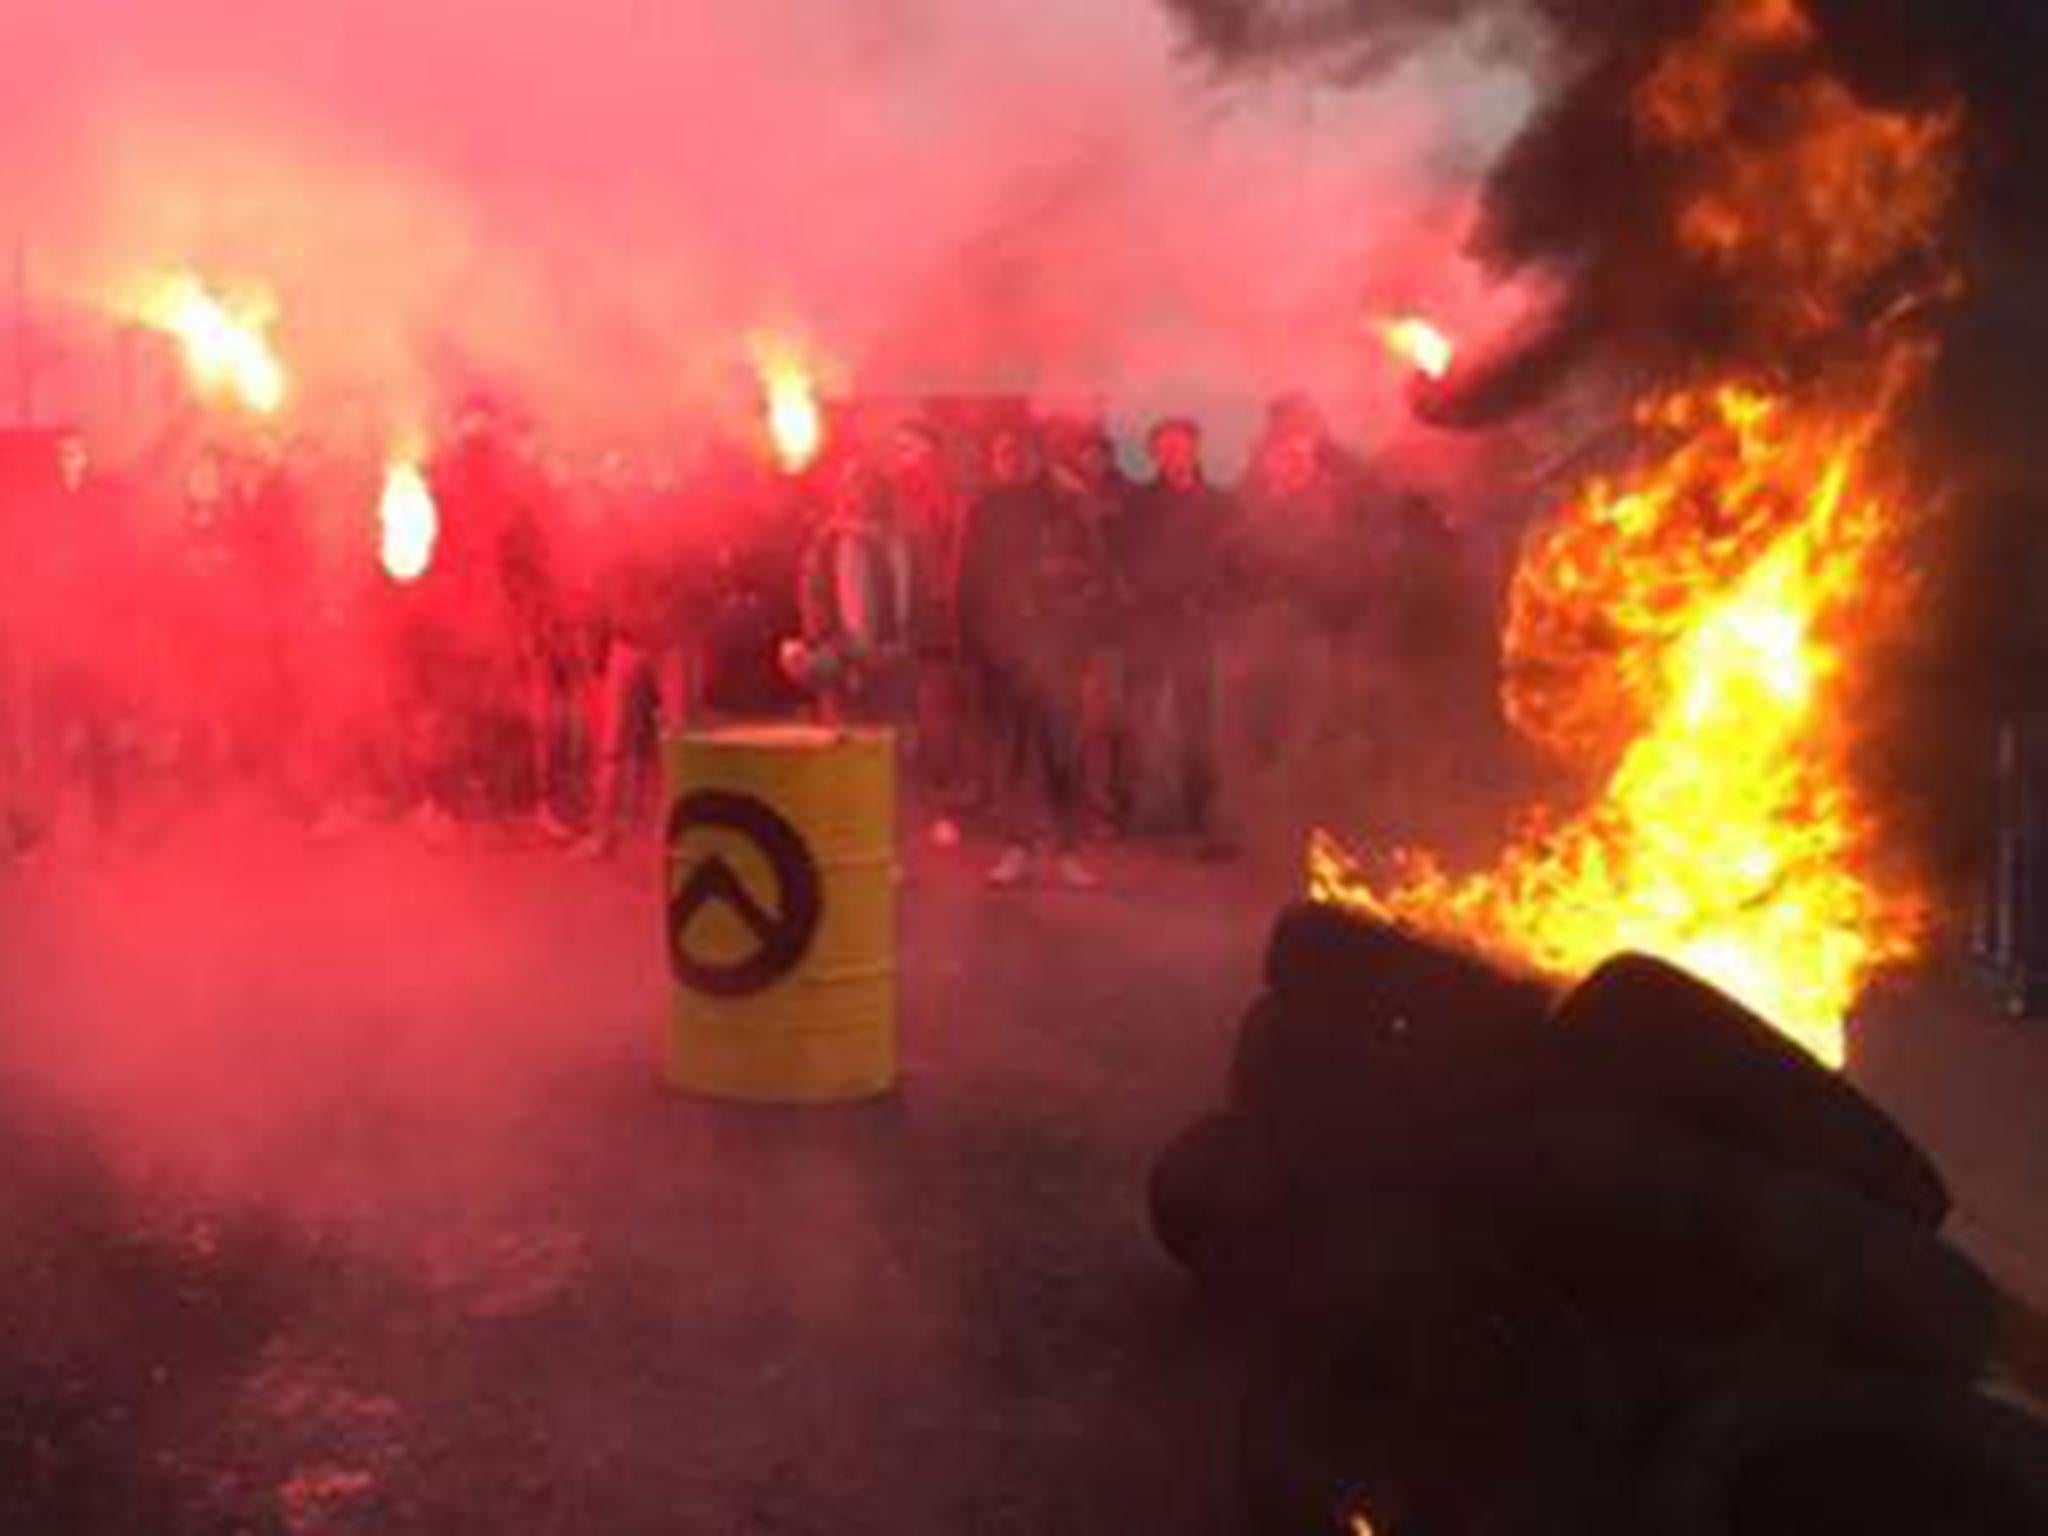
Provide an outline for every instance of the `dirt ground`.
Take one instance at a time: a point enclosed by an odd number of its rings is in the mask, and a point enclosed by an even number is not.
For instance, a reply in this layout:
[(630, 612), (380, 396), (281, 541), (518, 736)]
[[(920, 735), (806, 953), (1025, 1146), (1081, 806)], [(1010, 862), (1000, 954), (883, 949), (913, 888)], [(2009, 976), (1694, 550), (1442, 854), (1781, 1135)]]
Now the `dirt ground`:
[[(1173, 1131), (1213, 1100), (1283, 879), (1135, 854), (1108, 858), (1104, 893), (985, 894), (973, 854), (918, 856), (907, 893), (903, 1092), (871, 1107), (806, 1112), (727, 1109), (664, 1094), (655, 1079), (665, 985), (651, 861), (589, 867), (514, 846), (433, 851), (393, 835), (317, 850), (277, 830), (223, 822), (139, 861), (17, 872), (0, 885), (0, 987), (6, 1014), (0, 1107), (0, 1529), (25, 1532), (632, 1533), (1227, 1533), (1233, 1531), (1231, 1351), (1205, 1327), (1146, 1233), (1141, 1190), (1149, 1158)], [(2048, 1140), (2040, 1131), (2048, 1036), (2014, 1031), (1931, 983), (1888, 993), (1859, 1038), (1858, 1073), (1937, 1148), (1962, 1185), (1968, 1231), (2008, 1275), (2047, 1280)]]

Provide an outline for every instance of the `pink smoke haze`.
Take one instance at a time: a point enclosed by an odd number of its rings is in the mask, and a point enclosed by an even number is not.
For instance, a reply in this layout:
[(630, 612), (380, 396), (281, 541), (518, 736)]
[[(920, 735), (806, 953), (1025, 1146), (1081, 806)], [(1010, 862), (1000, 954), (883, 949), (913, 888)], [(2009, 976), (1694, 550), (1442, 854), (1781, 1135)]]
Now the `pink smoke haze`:
[(1358, 89), (1288, 79), (1223, 87), (1199, 68), (1153, 0), (875, 0), (853, 7), (812, 0), (735, 7), (704, 0), (526, 0), (494, 6), (295, 0), (259, 7), (180, 0), (14, 0), (0, 51), (0, 174), (39, 312), (63, 311), (37, 386), (42, 417), (107, 415), (104, 352), (91, 327), (136, 274), (176, 264), (274, 289), (300, 418), (355, 396), (389, 419), (429, 418), (463, 390), (493, 388), (558, 432), (601, 444), (646, 439), (740, 397), (747, 335), (765, 329), (803, 338), (838, 390), (1031, 389), (1048, 398), (1105, 399), (1126, 412), (1192, 408), (1233, 432), (1272, 391), (1308, 387), (1361, 439), (1400, 411), (1400, 389), (1369, 323), (1377, 309), (1425, 312), (1464, 332), (1484, 319), (1486, 286), (1459, 255), (1476, 178), (1525, 109), (1527, 87), (1512, 70), (1454, 42)]
[[(1152, 0), (779, 0), (775, 3), (337, 0), (250, 6), (170, 0), (10, 0), (0, 30), (0, 234), (25, 255), (39, 421), (81, 420), (118, 473), (148, 459), (118, 367), (121, 293), (140, 276), (174, 267), (272, 291), (291, 390), (279, 430), (340, 435), (361, 405), (392, 434), (433, 432), (465, 393), (488, 388), (571, 452), (672, 445), (728, 411), (755, 411), (750, 349), (763, 331), (789, 339), (839, 392), (1028, 390), (1049, 403), (1105, 400), (1126, 426), (1168, 409), (1210, 421), (1224, 474), (1271, 393), (1311, 389), (1345, 438), (1368, 447), (1407, 430), (1406, 377), (1378, 338), (1386, 314), (1424, 313), (1462, 337), (1514, 306), (1459, 256), (1479, 176), (1524, 109), (1528, 89), (1512, 70), (1452, 45), (1352, 89), (1287, 80), (1225, 86), (1200, 70)], [(228, 818), (128, 866), (44, 872), (0, 894), (16, 1020), (6, 1058), (114, 1134), (123, 1160), (211, 1186), (286, 1189), (327, 1209), (421, 1191), (477, 1161), (523, 1164), (517, 1113), (547, 1104), (559, 1074), (591, 1068), (590, 1040), (621, 1082), (644, 1080), (662, 986), (640, 887), (599, 883), (582, 903), (558, 875), (426, 859), (394, 836), (347, 858)], [(312, 733), (340, 736), (387, 711), (383, 630), (371, 626), (317, 665), (298, 702)], [(191, 662), (155, 641), (136, 654), (92, 652), (110, 681), (145, 700), (191, 693)], [(335, 1142), (339, 1105), (402, 1127), (397, 1151)], [(52, 594), (52, 625), (93, 607), (98, 590)], [(240, 681), (214, 668), (206, 688), (232, 698)]]

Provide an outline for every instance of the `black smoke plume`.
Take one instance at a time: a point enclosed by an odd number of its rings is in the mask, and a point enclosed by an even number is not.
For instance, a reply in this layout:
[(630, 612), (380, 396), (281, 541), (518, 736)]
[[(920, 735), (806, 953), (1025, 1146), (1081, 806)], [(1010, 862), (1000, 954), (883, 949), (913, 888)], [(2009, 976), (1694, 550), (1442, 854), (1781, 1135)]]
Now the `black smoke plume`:
[(1470, 367), (1424, 409), (1443, 425), (1483, 428), (1541, 403), (1574, 371), (1607, 363), (1651, 384), (1738, 370), (1798, 387), (1906, 294), (1927, 289), (1926, 270), (1882, 273), (1828, 334), (1789, 344), (1736, 274), (1708, 271), (1676, 238), (1678, 207), (1711, 155), (1771, 147), (1797, 84), (1825, 73), (1870, 107), (1894, 111), (1961, 108), (1961, 190), (1935, 259), (1954, 263), (1967, 286), (1938, 316), (1940, 358), (1896, 444), (1939, 515), (1927, 519), (1922, 542), (1923, 622), (1902, 652), (1882, 658), (1871, 685), (1888, 717), (1869, 747), (1871, 785), (1895, 806), (1895, 823), (1939, 872), (1960, 883), (1981, 865), (1988, 834), (1993, 791), (1991, 733), (2014, 711), (2048, 704), (2048, 473), (2036, 445), (2044, 404), (2038, 362), (2048, 351), (2048, 8), (2029, 0), (1801, 0), (1815, 38), (1791, 57), (1778, 52), (1740, 83), (1728, 139), (1675, 152), (1640, 131), (1632, 103), (1670, 45), (1708, 25), (1719, 0), (1166, 0), (1192, 45), (1225, 70), (1377, 66), (1446, 28), (1494, 25), (1539, 38), (1547, 88), (1538, 109), (1492, 168), (1471, 242), (1495, 274), (1548, 277), (1563, 295), (1543, 324)]
[[(1166, 0), (1194, 45), (1227, 69), (1254, 69), (1322, 60), (1334, 68), (1392, 58), (1450, 28), (1493, 22), (1509, 37), (1541, 36), (1550, 85), (1544, 102), (1492, 170), (1473, 245), (1499, 275), (1535, 272), (1563, 281), (1567, 294), (1549, 325), (1501, 366), (1516, 377), (1508, 388), (1476, 380), (1483, 401), (1465, 413), (1475, 426), (1538, 400), (1546, 384), (1604, 348), (1619, 346), (1672, 370), (1735, 363), (1783, 365), (1779, 338), (1748, 332), (1746, 297), (1679, 246), (1677, 208), (1695, 181), (1696, 165), (1640, 132), (1631, 105), (1671, 44), (1703, 28), (1717, 0)], [(1973, 281), (1953, 320), (1940, 398), (1970, 420), (1981, 450), (1986, 431), (2016, 447), (2034, 414), (2026, 364), (2048, 332), (2048, 286), (2033, 278), (2048, 222), (2048, 108), (2040, 84), (2048, 57), (2048, 10), (2013, 0), (1807, 0), (1817, 39), (1802, 57), (1774, 57), (1739, 85), (1734, 147), (1767, 148), (1782, 126), (1787, 89), (1820, 72), (1837, 78), (1869, 106), (1901, 111), (1959, 99), (1966, 110), (1966, 217), (1952, 235)]]

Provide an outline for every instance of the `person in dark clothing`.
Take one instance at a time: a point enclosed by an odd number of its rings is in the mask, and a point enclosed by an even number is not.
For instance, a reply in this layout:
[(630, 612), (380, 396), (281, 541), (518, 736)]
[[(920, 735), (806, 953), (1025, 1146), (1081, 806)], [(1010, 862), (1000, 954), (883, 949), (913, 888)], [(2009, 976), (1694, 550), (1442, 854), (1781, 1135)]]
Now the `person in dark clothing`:
[(1094, 566), (1076, 572), (1068, 589), (1085, 596), (1087, 606), (1079, 618), (1083, 651), (1079, 660), (1081, 699), (1079, 762), (1083, 801), (1090, 814), (1120, 832), (1129, 826), (1119, 795), (1125, 686), (1125, 596), (1120, 565), (1115, 557), (1129, 513), (1133, 487), (1118, 463), (1114, 442), (1099, 421), (1065, 423), (1052, 442), (1052, 477), (1068, 511), (1082, 524), (1076, 554)]
[(1391, 670), (1417, 706), (1429, 700), (1467, 715), (1489, 709), (1493, 680), (1492, 616), (1481, 581), (1470, 572), (1471, 555), (1461, 535), (1447, 520), (1442, 505), (1426, 495), (1407, 494), (1392, 512), (1387, 571), (1379, 599), (1380, 619), (1376, 632)]
[(1368, 781), (1372, 769), (1355, 758), (1375, 708), (1362, 700), (1378, 690), (1373, 629), (1384, 526), (1374, 518), (1363, 468), (1330, 442), (1318, 416), (1300, 406), (1276, 409), (1272, 431), (1258, 444), (1239, 499), (1243, 522), (1231, 555), (1243, 601), (1233, 612), (1223, 699), (1230, 713), (1233, 813), (1260, 845), (1294, 847), (1307, 832), (1302, 806), (1328, 807), (1351, 785)]
[(296, 628), (301, 685), (323, 706), (303, 721), (294, 781), (301, 800), (313, 813), (311, 830), (317, 842), (337, 841), (390, 814), (402, 784), (393, 677), (390, 581), (379, 561), (379, 507), (385, 472), (385, 446), (360, 409), (346, 404), (331, 435), (298, 439), (291, 456), (309, 567), (305, 575), (304, 611)]
[(667, 592), (666, 570), (648, 530), (662, 520), (656, 499), (627, 454), (616, 449), (605, 452), (589, 480), (573, 480), (545, 450), (531, 453), (532, 475), (563, 522), (606, 532), (598, 552), (569, 541), (548, 562), (550, 600), (540, 629), (534, 685), (542, 798), (541, 835), (588, 857), (606, 857), (639, 819), (655, 769), (653, 743), (658, 733), (653, 697), (665, 653), (676, 645), (680, 626)]
[(996, 757), (1000, 802), (1009, 826), (1009, 843), (989, 878), (999, 889), (1021, 885), (1033, 875), (1033, 839), (1027, 807), (1036, 779), (1051, 815), (1058, 878), (1072, 888), (1090, 888), (1098, 882), (1078, 856), (1082, 807), (1079, 768), (1080, 670), (1087, 646), (1088, 573), (1101, 568), (1092, 530), (1048, 482), (1035, 436), (1020, 427), (1007, 427), (995, 434), (990, 447), (991, 485), (970, 510), (963, 538), (958, 595), (963, 652), (976, 668)]
[(2018, 844), (2016, 926), (2008, 1006), (2016, 1017), (2048, 1023), (2048, 707), (2019, 718), (2011, 727), (2014, 774), (2012, 823)]
[[(187, 466), (176, 520), (154, 586), (159, 609), (152, 621), (184, 662), (178, 673), (151, 679), (172, 724), (176, 760), (187, 789), (213, 788), (248, 771), (254, 765), (267, 723), (259, 717), (269, 681), (269, 645), (262, 561), (251, 484), (221, 447), (209, 445)], [(210, 683), (201, 691), (189, 687), (191, 666), (205, 667)]]
[(735, 720), (780, 719), (796, 713), (805, 701), (781, 665), (780, 646), (789, 633), (787, 601), (764, 580), (764, 573), (780, 574), (781, 562), (750, 559), (746, 550), (729, 545), (719, 552), (717, 594), (704, 639), (701, 700), (711, 716)]
[(244, 568), (255, 594), (250, 626), (255, 641), (246, 706), (247, 767), (256, 770), (294, 813), (305, 811), (295, 771), (307, 736), (307, 723), (293, 702), (308, 696), (308, 679), (302, 668), (308, 643), (315, 559), (306, 491), (281, 443), (265, 440), (235, 464), (236, 490), (232, 499), (247, 527), (242, 539)]
[(489, 725), (502, 706), (496, 672), (505, 630), (495, 582), (495, 547), (503, 513), (506, 467), (495, 433), (495, 413), (486, 401), (466, 404), (452, 444), (430, 465), (427, 476), (438, 518), (432, 563), (402, 597), (409, 622), (406, 638), (406, 710), (414, 737), (409, 774), (419, 828), (434, 840), (449, 834), (456, 822), (483, 814), (486, 802)]
[(2026, 520), (2027, 533), (2014, 553), (2012, 635), (2007, 673), (2013, 679), (2002, 746), (2004, 793), (2002, 842), (2007, 851), (2000, 861), (2008, 888), (2004, 894), (2008, 1006), (2014, 1017), (2048, 1023), (2048, 524), (2036, 515)]
[(563, 501), (535, 454), (519, 453), (510, 472), (511, 490), (495, 553), (497, 583), (504, 606), (507, 642), (502, 661), (508, 694), (493, 769), (502, 814), (528, 819), (543, 836), (559, 841), (569, 833), (574, 787), (578, 779), (572, 724), (579, 712), (587, 667), (578, 645), (587, 637), (578, 633), (555, 539), (562, 521)]
[(432, 566), (419, 585), (431, 632), (418, 676), (422, 703), (438, 730), (429, 781), (432, 802), (441, 814), (503, 822), (533, 819), (543, 807), (540, 686), (555, 628), (557, 599), (546, 530), (545, 483), (537, 468), (515, 450), (515, 437), (492, 402), (479, 396), (465, 405), (453, 445), (435, 461), (428, 474), (441, 521)]
[(131, 536), (123, 493), (96, 467), (82, 435), (67, 431), (56, 438), (47, 481), (39, 474), (10, 509), (4, 555), (14, 583), (0, 629), (0, 664), (4, 664), (6, 697), (0, 700), (0, 769), (6, 777), (6, 824), (0, 827), (0, 853), (41, 843), (68, 828), (71, 808), (81, 806), (94, 834), (114, 831), (124, 779), (121, 737), (141, 647), (134, 602)]
[(1455, 834), (1455, 807), (1485, 793), (1486, 776), (1501, 760), (1496, 624), (1486, 578), (1473, 568), (1484, 558), (1465, 529), (1452, 526), (1444, 504), (1428, 494), (1402, 494), (1387, 513), (1387, 562), (1373, 607), (1374, 693), (1365, 726), (1374, 730), (1380, 771), (1370, 786), (1392, 824), (1427, 830), (1432, 841)]
[(1367, 513), (1368, 492), (1364, 467), (1329, 441), (1319, 417), (1275, 407), (1276, 425), (1257, 446), (1241, 498), (1246, 514), (1240, 556), (1258, 597), (1282, 601), (1319, 634), (1334, 639), (1354, 637), (1362, 631), (1378, 553)]
[(960, 651), (955, 589), (966, 507), (935, 430), (922, 420), (901, 421), (892, 432), (884, 471), (895, 523), (908, 543), (913, 563), (912, 632), (915, 654), (915, 765), (920, 782), (942, 811), (930, 825), (931, 840), (942, 849), (959, 845), (959, 825), (949, 813), (979, 802), (986, 792), (986, 752), (974, 727), (973, 684)]
[(891, 433), (887, 459), (881, 471), (892, 505), (892, 520), (912, 551), (916, 615), (915, 633), (920, 650), (933, 655), (945, 655), (957, 638), (952, 632), (954, 591), (965, 510), (945, 460), (938, 435), (920, 420), (902, 422)]
[(582, 857), (608, 857), (644, 819), (655, 792), (659, 771), (659, 743), (664, 717), (673, 713), (673, 702), (664, 707), (662, 680), (668, 657), (681, 651), (687, 626), (688, 603), (675, 564), (644, 527), (654, 509), (621, 485), (604, 487), (605, 509), (614, 526), (629, 526), (634, 534), (596, 579), (591, 620), (585, 629), (591, 758), (588, 794), (588, 832), (576, 849)]
[[(1204, 853), (1221, 854), (1211, 821), (1216, 782), (1216, 655), (1213, 628), (1225, 551), (1235, 525), (1231, 499), (1206, 480), (1200, 428), (1190, 419), (1169, 419), (1156, 424), (1146, 440), (1156, 475), (1133, 495), (1116, 551), (1126, 595), (1124, 716), (1117, 791), (1123, 816), (1136, 818), (1138, 801), (1163, 756), (1173, 763), (1175, 802), (1166, 827), (1195, 838)], [(1161, 730), (1161, 715), (1171, 713), (1171, 738)]]

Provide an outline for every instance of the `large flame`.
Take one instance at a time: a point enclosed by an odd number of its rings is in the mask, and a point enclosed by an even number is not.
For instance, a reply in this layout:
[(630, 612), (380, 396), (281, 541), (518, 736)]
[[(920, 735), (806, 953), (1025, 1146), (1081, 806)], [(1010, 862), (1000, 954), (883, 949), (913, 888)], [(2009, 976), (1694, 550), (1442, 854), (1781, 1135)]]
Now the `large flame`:
[(1908, 584), (1894, 539), (1899, 511), (1878, 487), (1871, 455), (1884, 415), (1802, 410), (1772, 394), (1733, 386), (1645, 406), (1644, 429), (1674, 437), (1672, 452), (1617, 482), (1595, 484), (1536, 548), (1519, 579), (1510, 631), (1510, 711), (1524, 732), (1582, 766), (1614, 762), (1592, 806), (1562, 822), (1539, 814), (1491, 872), (1456, 878), (1425, 854), (1402, 855), (1393, 883), (1381, 889), (1327, 836), (1311, 851), (1314, 893), (1475, 943), (1561, 977), (1581, 974), (1621, 947), (1656, 953), (1697, 971), (1763, 1011), (1825, 1062), (1843, 1061), (1842, 1020), (1876, 969), (1911, 955), (1923, 922), (1918, 897), (1886, 883), (1873, 816), (1854, 788), (1855, 656), (1903, 610)]
[(268, 336), (278, 311), (270, 294), (259, 290), (224, 298), (210, 290), (195, 274), (183, 270), (162, 274), (143, 284), (132, 310), (141, 323), (176, 338), (194, 381), (203, 389), (225, 395), (257, 414), (273, 414), (283, 405), (288, 388), (287, 373)]
[(1913, 956), (1927, 926), (1924, 900), (1884, 846), (1875, 809), (1858, 787), (1862, 661), (1899, 632), (1913, 594), (1902, 534), (1926, 504), (1901, 489), (1882, 451), (1904, 395), (1923, 372), (1929, 349), (1908, 320), (1869, 324), (1851, 314), (1855, 300), (1886, 275), (1920, 259), (1916, 303), (1947, 291), (1939, 239), (1954, 184), (1955, 113), (1906, 118), (1866, 107), (1825, 76), (1796, 88), (1779, 143), (1747, 146), (1728, 131), (1732, 80), (1758, 56), (1810, 40), (1797, 0), (1722, 0), (1704, 32), (1663, 61), (1637, 102), (1639, 130), (1655, 142), (1686, 146), (1701, 169), (1676, 233), (1697, 262), (1741, 276), (1759, 326), (1791, 347), (1811, 338), (1852, 339), (1827, 373), (1791, 386), (1774, 377), (1727, 376), (1656, 396), (1637, 407), (1644, 454), (1634, 468), (1584, 487), (1524, 554), (1506, 634), (1508, 717), (1596, 790), (1576, 815), (1537, 809), (1492, 870), (1455, 876), (1427, 853), (1407, 852), (1373, 872), (1320, 832), (1310, 854), (1311, 892), (1568, 979), (1622, 949), (1644, 950), (1689, 967), (1764, 1013), (1823, 1061), (1843, 1063), (1845, 1018), (1878, 969)]
[(1396, 358), (1411, 365), (1428, 379), (1441, 380), (1450, 373), (1456, 354), (1455, 344), (1439, 327), (1421, 317), (1408, 317), (1382, 322), (1378, 328), (1381, 339)]
[(414, 455), (400, 454), (389, 463), (379, 509), (381, 537), (380, 557), (384, 570), (393, 581), (404, 584), (419, 580), (430, 569), (439, 531), (438, 508), (426, 479)]
[(790, 474), (799, 474), (813, 465), (824, 446), (825, 428), (813, 372), (794, 348), (770, 339), (757, 339), (755, 346), (756, 364), (765, 401), (767, 428), (780, 466)]

